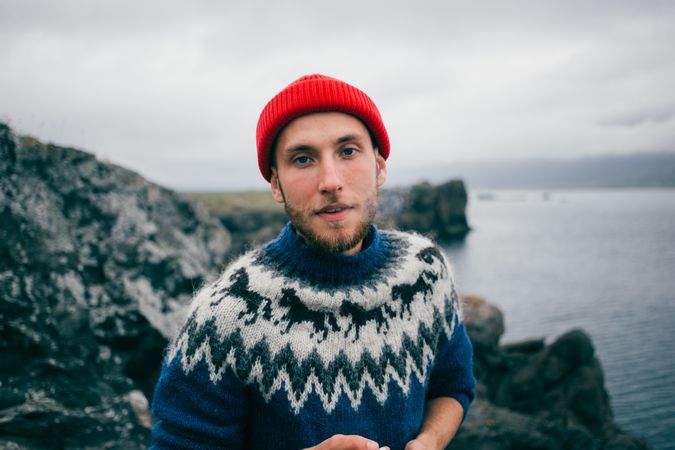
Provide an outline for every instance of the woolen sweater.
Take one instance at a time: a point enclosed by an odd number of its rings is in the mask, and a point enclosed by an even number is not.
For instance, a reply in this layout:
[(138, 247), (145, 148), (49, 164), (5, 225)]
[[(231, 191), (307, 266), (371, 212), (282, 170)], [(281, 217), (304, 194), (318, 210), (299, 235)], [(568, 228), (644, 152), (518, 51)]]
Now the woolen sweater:
[(228, 449), (300, 449), (316, 445), (334, 434), (359, 434), (394, 450), (400, 450), (420, 432), (426, 400), (441, 397), (455, 397), (466, 413), (474, 395), (475, 381), (472, 372), (472, 349), (462, 322), (459, 302), (447, 260), (434, 244), (420, 235), (393, 231), (378, 231), (373, 225), (360, 253), (350, 256), (328, 253), (306, 245), (289, 223), (277, 239), (240, 257), (225, 270), (218, 280), (199, 291), (189, 309), (187, 321), (168, 350), (153, 400), (153, 412), (157, 420), (153, 430), (153, 448)]

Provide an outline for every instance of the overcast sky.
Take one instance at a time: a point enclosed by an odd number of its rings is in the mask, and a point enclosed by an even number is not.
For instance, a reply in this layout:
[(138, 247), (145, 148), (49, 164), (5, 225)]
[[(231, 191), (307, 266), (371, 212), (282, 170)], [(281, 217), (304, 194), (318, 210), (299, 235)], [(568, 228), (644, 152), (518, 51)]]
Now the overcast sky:
[(397, 176), (428, 164), (441, 165), (460, 161), (675, 150), (675, 1), (380, 1), (182, 1), (0, 0), (0, 121), (8, 122), (18, 133), (29, 134), (46, 141), (88, 150), (100, 157), (132, 169), (161, 184), (182, 190), (262, 189), (267, 186), (256, 168), (254, 127), (265, 102), (294, 79), (306, 73), (321, 73), (343, 79), (368, 93), (380, 109), (391, 138), (390, 181), (396, 184)]

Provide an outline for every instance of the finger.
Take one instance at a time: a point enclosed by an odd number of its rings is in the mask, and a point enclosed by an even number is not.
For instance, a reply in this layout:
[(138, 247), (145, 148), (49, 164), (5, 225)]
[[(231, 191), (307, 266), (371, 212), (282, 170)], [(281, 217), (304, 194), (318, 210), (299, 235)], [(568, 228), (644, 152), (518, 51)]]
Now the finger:
[(413, 441), (409, 441), (404, 450), (424, 450), (424, 445), (423, 447), (422, 443), (417, 440), (411, 440)]
[(378, 450), (379, 446), (376, 442), (357, 435), (334, 435), (315, 446), (304, 450)]

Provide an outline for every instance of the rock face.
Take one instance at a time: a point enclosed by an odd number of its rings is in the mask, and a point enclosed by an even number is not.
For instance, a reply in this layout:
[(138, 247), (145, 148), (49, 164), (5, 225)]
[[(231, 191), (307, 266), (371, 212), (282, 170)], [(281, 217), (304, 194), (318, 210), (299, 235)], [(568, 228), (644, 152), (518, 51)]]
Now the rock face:
[(467, 194), (465, 186), (462, 180), (451, 180), (438, 186), (433, 186), (428, 183), (422, 183), (414, 186), (405, 194), (400, 210), (395, 215), (394, 225), (398, 228), (405, 230), (413, 230), (441, 240), (448, 240), (460, 238), (466, 235), (470, 230), (466, 217)]
[(604, 385), (604, 376), (590, 339), (582, 330), (572, 330), (559, 337), (548, 346), (539, 338), (505, 346), (499, 346), (499, 340), (504, 331), (502, 314), (498, 309), (478, 297), (463, 297), (466, 326), (475, 350), (474, 372), (478, 381), (478, 396), (457, 436), (449, 448), (456, 449), (650, 449), (645, 440), (624, 433), (614, 424), (608, 395)]
[(0, 448), (147, 448), (150, 424), (148, 405), (167, 340), (181, 322), (184, 309), (196, 288), (216, 273), (230, 246), (230, 237), (225, 228), (200, 207), (167, 190), (150, 183), (133, 172), (97, 160), (93, 155), (73, 149), (41, 144), (33, 139), (14, 136), (7, 126), (0, 123)]
[(250, 249), (263, 244), (277, 237), (284, 225), (289, 221), (284, 211), (280, 210), (258, 209), (248, 208), (246, 209), (234, 209), (225, 213), (218, 214), (219, 219), (232, 235), (232, 248), (230, 254), (232, 258)]

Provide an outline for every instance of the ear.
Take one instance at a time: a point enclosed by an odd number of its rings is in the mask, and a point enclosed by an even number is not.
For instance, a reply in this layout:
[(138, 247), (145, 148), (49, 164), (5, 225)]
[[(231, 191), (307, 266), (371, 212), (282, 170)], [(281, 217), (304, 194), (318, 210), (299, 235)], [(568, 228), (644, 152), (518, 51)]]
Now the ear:
[(386, 161), (382, 155), (380, 154), (379, 149), (375, 148), (376, 166), (376, 180), (378, 188), (382, 186), (386, 180)]
[(284, 203), (285, 201), (282, 190), (280, 185), (278, 176), (276, 168), (272, 167), (271, 170), (270, 185), (273, 196), (275, 200), (279, 203)]

